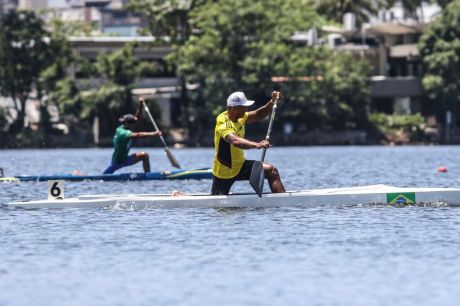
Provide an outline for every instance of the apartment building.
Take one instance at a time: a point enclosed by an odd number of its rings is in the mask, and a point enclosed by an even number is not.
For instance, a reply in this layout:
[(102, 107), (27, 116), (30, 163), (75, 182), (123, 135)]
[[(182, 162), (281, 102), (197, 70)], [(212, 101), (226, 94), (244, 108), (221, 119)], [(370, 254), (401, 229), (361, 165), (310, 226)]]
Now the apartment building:
[(431, 115), (433, 111), (431, 105), (424, 100), (421, 83), (422, 71), (422, 64), (417, 44), (427, 25), (440, 13), (441, 9), (436, 4), (425, 3), (418, 9), (415, 16), (408, 17), (401, 4), (397, 3), (394, 7), (388, 10), (381, 10), (378, 15), (371, 17), (370, 22), (363, 25), (359, 28), (355, 27), (353, 14), (345, 14), (343, 27), (326, 26), (322, 29), (328, 34), (328, 42), (331, 47), (337, 50), (353, 53), (357, 56), (367, 58), (373, 67), (373, 75), (370, 80), (370, 92), (372, 101), (371, 110), (388, 113), (409, 114), (421, 113), (425, 115)]

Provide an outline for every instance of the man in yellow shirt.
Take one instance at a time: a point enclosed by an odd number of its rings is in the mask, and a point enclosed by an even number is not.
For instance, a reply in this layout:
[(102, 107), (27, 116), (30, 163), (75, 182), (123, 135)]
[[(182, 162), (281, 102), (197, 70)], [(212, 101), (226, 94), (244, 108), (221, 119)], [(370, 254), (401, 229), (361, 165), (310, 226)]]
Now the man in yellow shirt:
[[(225, 195), (229, 193), (231, 187), (236, 180), (249, 180), (254, 160), (246, 160), (244, 154), (243, 150), (267, 148), (271, 146), (269, 142), (265, 140), (255, 142), (245, 139), (245, 124), (260, 121), (270, 115), (275, 101), (279, 101), (283, 98), (280, 92), (274, 91), (271, 99), (263, 106), (253, 111), (248, 112), (248, 107), (255, 102), (247, 99), (243, 92), (235, 92), (230, 95), (227, 100), (227, 111), (217, 115), (214, 140), (215, 148), (215, 155), (213, 163), (213, 181), (211, 195)], [(273, 193), (281, 193), (286, 191), (281, 181), (279, 173), (276, 167), (268, 163), (263, 164), (265, 176), (268, 180), (270, 188)]]

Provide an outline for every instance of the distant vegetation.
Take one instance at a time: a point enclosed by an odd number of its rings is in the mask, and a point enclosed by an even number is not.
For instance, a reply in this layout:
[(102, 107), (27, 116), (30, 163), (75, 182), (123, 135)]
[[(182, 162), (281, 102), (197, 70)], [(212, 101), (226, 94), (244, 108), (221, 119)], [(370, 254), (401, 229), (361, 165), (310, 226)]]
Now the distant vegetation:
[(410, 142), (417, 142), (425, 141), (424, 130), (426, 126), (426, 122), (425, 118), (418, 114), (416, 115), (391, 115), (380, 113), (374, 113), (369, 116), (370, 121), (376, 129), (380, 136), (388, 143), (400, 144)]
[[(312, 48), (298, 45), (290, 38), (294, 32), (316, 28), (335, 20), (345, 12), (356, 12), (360, 22), (366, 20), (367, 13), (374, 13), (380, 8), (393, 5), (394, 1), (363, 1), (267, 0), (262, 1), (242, 0), (213, 1), (209, 0), (165, 1), (160, 6), (156, 1), (130, 0), (129, 7), (132, 11), (144, 14), (149, 22), (148, 29), (152, 35), (169, 38), (174, 50), (167, 58), (169, 67), (181, 80), (181, 127), (191, 130), (197, 138), (209, 134), (216, 114), (224, 109), (226, 98), (231, 91), (241, 90), (260, 104), (265, 103), (273, 89), (281, 90), (286, 96), (277, 121), (291, 123), (294, 133), (309, 130), (337, 131), (358, 129), (371, 131), (374, 127), (382, 133), (396, 128), (411, 133), (419, 127), (423, 118), (419, 116), (400, 117), (369, 113), (369, 95), (368, 88), (369, 64), (364, 60), (320, 46)], [(0, 33), (0, 94), (13, 99), (18, 115), (16, 121), (8, 125), (6, 112), (0, 110), (0, 131), (9, 128), (8, 135), (23, 139), (33, 136), (44, 142), (53, 129), (47, 109), (51, 105), (56, 105), (72, 131), (89, 128), (95, 116), (101, 118), (101, 132), (109, 136), (116, 125), (118, 114), (134, 111), (134, 102), (131, 92), (134, 82), (146, 71), (153, 73), (158, 69), (154, 64), (139, 61), (134, 56), (135, 45), (128, 44), (122, 49), (111, 54), (102, 54), (93, 62), (88, 62), (73, 53), (66, 37), (80, 32), (88, 34), (93, 30), (91, 25), (55, 22), (46, 26), (34, 12), (12, 12), (1, 21)], [(423, 84), (430, 98), (451, 109), (456, 109), (460, 95), (460, 44), (460, 0), (450, 1), (437, 1), (446, 8), (441, 17), (428, 28), (420, 43), (426, 73), (423, 79)], [(39, 99), (42, 116), (40, 126), (23, 128), (26, 102), (31, 97)], [(408, 13), (415, 12), (423, 1), (401, 1)], [(85, 82), (68, 77), (69, 66), (86, 76)], [(92, 82), (100, 79), (100, 84), (96, 86)]]
[(425, 74), (423, 78), (423, 85), (430, 98), (440, 105), (439, 109), (448, 109), (457, 113), (459, 109), (460, 97), (460, 0), (455, 0), (445, 8), (442, 15), (434, 22), (429, 27), (420, 40), (419, 46), (425, 68)]

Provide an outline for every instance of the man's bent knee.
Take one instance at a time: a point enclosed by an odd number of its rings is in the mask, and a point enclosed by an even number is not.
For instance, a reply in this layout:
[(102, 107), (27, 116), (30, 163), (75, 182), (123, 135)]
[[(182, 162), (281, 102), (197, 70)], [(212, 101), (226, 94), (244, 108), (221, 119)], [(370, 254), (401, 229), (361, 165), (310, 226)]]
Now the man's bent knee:
[(149, 158), (149, 154), (145, 152), (140, 152), (136, 153), (136, 158), (139, 160), (147, 159)]
[(265, 174), (268, 180), (272, 181), (278, 179), (279, 177), (279, 173), (277, 169), (274, 165), (270, 164), (264, 164), (264, 168)]
[(265, 172), (267, 175), (271, 173), (275, 167), (274, 166), (270, 164), (264, 163), (263, 168)]

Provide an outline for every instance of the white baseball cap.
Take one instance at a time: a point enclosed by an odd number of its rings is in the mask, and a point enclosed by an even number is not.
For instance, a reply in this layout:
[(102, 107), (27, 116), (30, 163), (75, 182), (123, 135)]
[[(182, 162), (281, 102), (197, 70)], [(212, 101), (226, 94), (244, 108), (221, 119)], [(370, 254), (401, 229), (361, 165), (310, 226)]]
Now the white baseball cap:
[(248, 100), (243, 92), (234, 92), (228, 97), (227, 102), (227, 106), (233, 107), (234, 106), (250, 106), (255, 102), (252, 100)]

